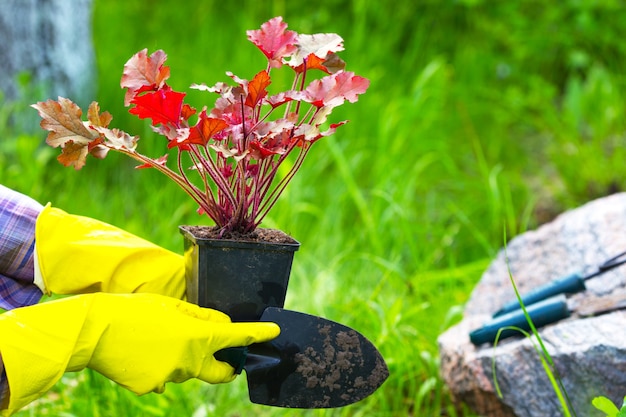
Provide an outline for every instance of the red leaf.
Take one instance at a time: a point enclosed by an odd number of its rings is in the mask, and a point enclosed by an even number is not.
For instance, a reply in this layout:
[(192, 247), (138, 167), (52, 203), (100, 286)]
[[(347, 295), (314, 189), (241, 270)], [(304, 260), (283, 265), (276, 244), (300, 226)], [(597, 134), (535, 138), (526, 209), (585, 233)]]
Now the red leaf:
[(164, 89), (147, 93), (140, 96), (136, 96), (130, 103), (137, 105), (128, 111), (142, 119), (148, 118), (152, 119), (152, 125), (172, 123), (174, 125), (178, 124), (181, 116), (182, 108), (182, 103), (186, 93), (177, 92), (167, 89)]
[(369, 82), (366, 78), (354, 75), (354, 73), (342, 71), (311, 82), (305, 91), (307, 97), (306, 101), (311, 103), (317, 107), (321, 107), (325, 106), (331, 108), (341, 105), (346, 100), (353, 102), (357, 102), (359, 94), (364, 94), (369, 86)]
[(279, 16), (271, 19), (262, 25), (260, 30), (251, 30), (247, 31), (248, 39), (254, 43), (265, 55), (268, 59), (270, 67), (275, 68), (282, 66), (282, 59), (294, 53), (297, 49), (296, 45), (298, 36), (296, 32), (286, 30), (287, 24), (283, 22), (282, 17)]
[(146, 91), (155, 90), (163, 87), (170, 74), (169, 67), (163, 65), (168, 56), (162, 50), (158, 50), (148, 57), (147, 53), (147, 49), (144, 49), (137, 53), (126, 62), (120, 84), (122, 88), (128, 88), (125, 98), (125, 105), (128, 106), (134, 97), (141, 92)]
[(267, 91), (266, 87), (270, 85), (271, 81), (269, 74), (265, 71), (260, 71), (248, 84), (248, 94), (246, 98), (245, 105), (251, 107), (255, 107), (258, 103), (262, 99), (267, 96)]
[(188, 120), (190, 117), (196, 113), (196, 109), (192, 107), (187, 104), (183, 104), (182, 110), (181, 112), (181, 116), (184, 120)]
[(224, 129), (229, 126), (226, 122), (220, 119), (208, 117), (205, 110), (203, 110), (196, 125), (190, 129), (189, 136), (184, 140), (179, 142), (171, 141), (172, 147), (184, 144), (196, 144), (204, 146), (207, 144), (212, 137)]
[(311, 53), (300, 65), (294, 68), (295, 72), (302, 73), (306, 70), (315, 69), (319, 69), (329, 74), (332, 73), (323, 65), (326, 59), (317, 57), (315, 54)]
[(319, 57), (312, 52), (299, 66), (292, 68), (298, 73), (304, 72), (305, 70), (316, 69), (322, 70), (328, 74), (332, 74), (341, 71), (345, 69), (345, 62), (334, 53), (329, 53), (325, 59)]

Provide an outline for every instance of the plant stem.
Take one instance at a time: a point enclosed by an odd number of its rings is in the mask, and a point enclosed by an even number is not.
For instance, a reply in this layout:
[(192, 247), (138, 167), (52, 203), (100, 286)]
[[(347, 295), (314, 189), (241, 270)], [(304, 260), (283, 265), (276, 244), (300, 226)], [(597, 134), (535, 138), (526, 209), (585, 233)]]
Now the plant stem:
[[(283, 191), (300, 168), (310, 148), (311, 144), (307, 141), (302, 147), (300, 152), (293, 166), (288, 173), (277, 185), (271, 192), (269, 196), (265, 199), (259, 210), (260, 214), (256, 216), (255, 223), (256, 225), (260, 224), (264, 218), (272, 208)], [(280, 164), (279, 162), (273, 170), (270, 177), (273, 178), (277, 172), (277, 168)], [(266, 184), (271, 185), (271, 180)]]
[(209, 203), (204, 201), (202, 197), (202, 192), (192, 184), (188, 183), (185, 178), (167, 167), (156, 162), (154, 160), (136, 152), (123, 148), (119, 148), (107, 147), (110, 149), (124, 154), (144, 164), (147, 164), (156, 169), (171, 179), (176, 183), (207, 213), (217, 208), (214, 206), (209, 208)]

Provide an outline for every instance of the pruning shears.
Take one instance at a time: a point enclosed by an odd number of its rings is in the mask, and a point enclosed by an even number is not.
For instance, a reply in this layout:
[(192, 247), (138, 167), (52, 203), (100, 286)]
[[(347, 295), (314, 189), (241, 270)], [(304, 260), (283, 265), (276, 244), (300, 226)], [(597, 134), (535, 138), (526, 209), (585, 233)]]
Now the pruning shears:
[[(579, 272), (571, 274), (542, 286), (522, 296), (521, 300), (534, 325), (539, 327), (559, 321), (570, 316), (572, 309), (568, 304), (566, 295), (582, 292), (586, 290), (585, 282), (610, 270), (626, 263), (626, 251), (607, 260), (598, 266), (596, 270), (589, 274), (583, 275)], [(494, 342), (500, 329), (507, 327), (513, 327), (522, 329), (526, 331), (530, 330), (530, 326), (518, 300), (514, 299), (507, 303), (493, 315), (492, 319), (482, 327), (470, 333), (470, 339), (473, 344), (477, 345)], [(626, 308), (626, 295), (619, 294), (619, 299), (600, 300), (578, 312), (585, 316)], [(519, 334), (516, 330), (505, 329), (500, 332), (500, 339)]]

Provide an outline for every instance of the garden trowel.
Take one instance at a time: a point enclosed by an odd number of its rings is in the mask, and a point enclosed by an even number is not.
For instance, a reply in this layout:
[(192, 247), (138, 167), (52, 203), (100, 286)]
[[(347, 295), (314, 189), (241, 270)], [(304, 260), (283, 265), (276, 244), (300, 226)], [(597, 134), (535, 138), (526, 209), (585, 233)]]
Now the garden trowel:
[(387, 379), (389, 372), (384, 360), (373, 344), (357, 331), (338, 323), (320, 317), (275, 307), (267, 307), (259, 320), (277, 323), (281, 329), (280, 335), (270, 342), (254, 344), (246, 348), (227, 348), (216, 353), (216, 358), (229, 363), (239, 372), (246, 371), (250, 400), (254, 403), (279, 407), (298, 408), (328, 408), (344, 406), (358, 401), (373, 393)]
[[(563, 293), (532, 304), (526, 308), (526, 312), (536, 328), (554, 323), (574, 315), (578, 317), (590, 317), (626, 309), (626, 292), (622, 290), (607, 296), (596, 296), (590, 295), (585, 299), (577, 301), (569, 300)], [(470, 332), (470, 341), (477, 346), (486, 343), (493, 343), (498, 340), (521, 334), (520, 329), (527, 332), (531, 331), (531, 326), (522, 308), (505, 314), (499, 315), (486, 323), (480, 328)]]
[[(522, 303), (526, 306), (540, 302), (554, 296), (561, 294), (572, 294), (582, 292), (586, 290), (585, 282), (602, 274), (626, 263), (626, 252), (622, 252), (612, 257), (601, 264), (591, 273), (584, 275), (578, 272), (568, 275), (539, 287), (528, 293), (521, 296)], [(492, 316), (495, 318), (521, 309), (518, 299), (513, 299), (508, 302), (498, 311)]]

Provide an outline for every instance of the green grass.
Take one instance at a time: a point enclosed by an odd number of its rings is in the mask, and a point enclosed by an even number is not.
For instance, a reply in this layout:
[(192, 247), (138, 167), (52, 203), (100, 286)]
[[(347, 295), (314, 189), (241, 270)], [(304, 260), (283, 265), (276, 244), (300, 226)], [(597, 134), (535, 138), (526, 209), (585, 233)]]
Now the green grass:
[[(437, 335), (461, 318), (462, 307), (485, 268), (502, 245), (502, 229), (510, 238), (547, 220), (559, 212), (612, 191), (624, 189), (624, 107), (626, 47), (620, 42), (626, 23), (612, 17), (621, 10), (610, 2), (564, 2), (547, 7), (544, 2), (424, 1), (398, 0), (391, 6), (369, 0), (196, 2), (137, 1), (95, 0), (94, 35), (98, 64), (98, 102), (114, 115), (113, 125), (142, 136), (139, 147), (152, 156), (161, 156), (164, 148), (144, 123), (125, 114), (119, 80), (124, 62), (141, 48), (166, 50), (174, 89), (186, 90), (191, 83), (224, 81), (227, 69), (247, 79), (262, 65), (263, 57), (246, 39), (245, 32), (276, 15), (283, 15), (291, 28), (302, 33), (337, 32), (345, 39), (346, 51), (341, 54), (351, 70), (372, 80), (370, 90), (355, 104), (345, 105), (334, 117), (351, 119), (334, 137), (320, 141), (263, 226), (284, 229), (303, 244), (296, 255), (286, 307), (337, 320), (362, 332), (378, 346), (388, 363), (392, 375), (379, 391), (360, 403), (337, 410), (314, 410), (297, 414), (309, 416), (405, 416), (472, 415), (466, 409), (455, 409), (438, 373)], [(42, 145), (44, 134), (34, 127), (18, 128), (36, 94), (32, 91), (23, 101), (0, 108), (0, 182), (68, 211), (105, 220), (171, 249), (183, 251), (177, 225), (204, 222), (186, 196), (151, 170), (134, 171), (132, 162), (113, 154), (103, 161), (90, 160), (82, 172), (64, 168), (55, 161), (56, 152)], [(247, 402), (244, 377), (227, 386), (209, 386), (195, 381), (169, 386), (164, 394), (136, 397), (95, 373), (68, 374), (49, 396), (17, 415), (102, 416), (287, 416), (295, 412), (251, 405)], [(207, 93), (192, 91), (188, 95), (196, 106), (207, 100)]]

